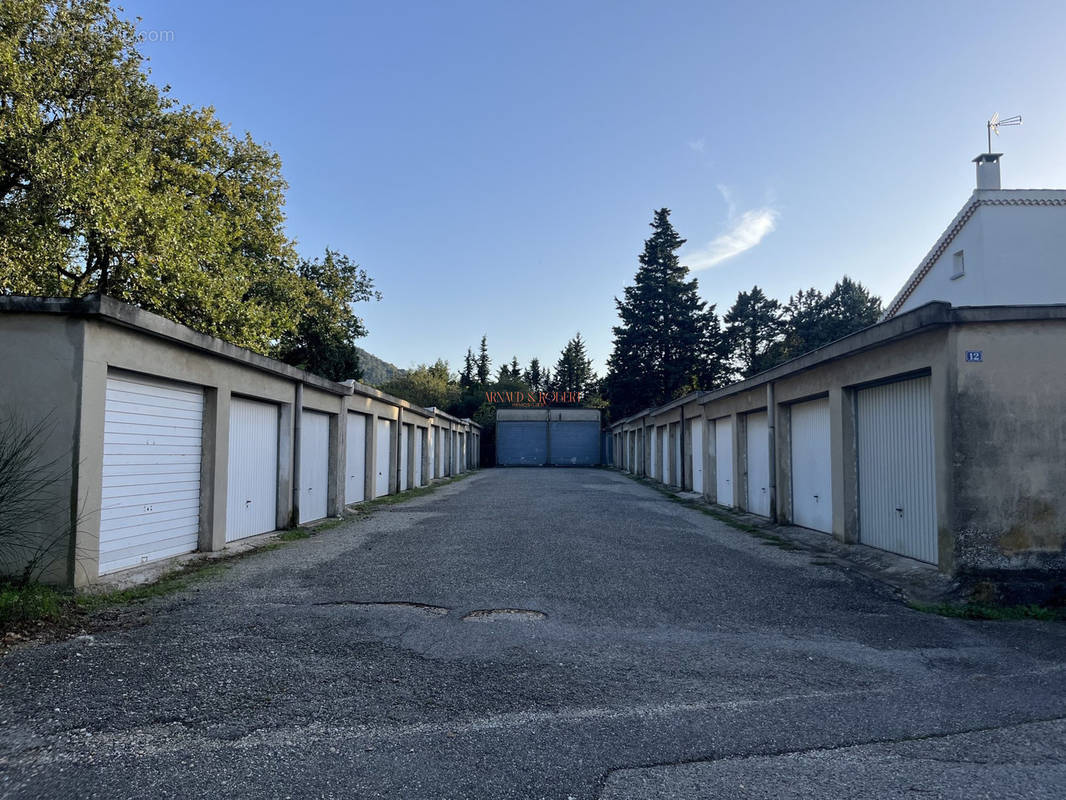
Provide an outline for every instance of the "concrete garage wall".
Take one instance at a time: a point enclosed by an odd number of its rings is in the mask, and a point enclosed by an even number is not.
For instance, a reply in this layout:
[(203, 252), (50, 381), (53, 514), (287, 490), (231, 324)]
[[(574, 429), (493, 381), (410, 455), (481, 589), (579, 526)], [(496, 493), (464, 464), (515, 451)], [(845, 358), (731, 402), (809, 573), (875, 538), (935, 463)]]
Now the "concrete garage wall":
[(31, 314), (13, 313), (5, 316), (0, 334), (4, 377), (0, 382), (0, 424), (23, 426), (44, 425), (40, 450), (30, 462), (36, 477), (50, 475), (54, 481), (41, 496), (40, 513), (16, 542), (0, 542), (0, 570), (8, 574), (21, 574), (29, 558), (41, 558), (42, 580), (62, 584), (72, 581), (69, 531), (88, 499), (77, 489), (80, 467), (79, 444), (79, 404), (83, 366), (84, 327), (78, 320), (54, 318)]
[[(771, 520), (792, 523), (791, 406), (809, 399), (829, 399), (832, 535), (847, 543), (860, 542), (856, 398), (865, 388), (926, 375), (930, 383), (935, 524), (936, 565), (950, 574), (987, 575), (1002, 581), (1034, 580), (1047, 585), (1048, 575), (1066, 576), (1066, 443), (1066, 420), (1062, 398), (1066, 393), (1066, 354), (1061, 345), (1066, 333), (1066, 306), (953, 308), (945, 303), (933, 303), (903, 314), (737, 384), (700, 395), (695, 402), (704, 421), (704, 496), (710, 501), (747, 508), (747, 414), (765, 408), (771, 467)], [(715, 418), (732, 425), (733, 498), (716, 498)], [(677, 401), (621, 420), (611, 427), (624, 439), (676, 419)], [(690, 417), (692, 402), (682, 398), (686, 420)]]
[[(99, 580), (99, 564), (107, 376), (170, 381), (204, 390), (198, 550), (219, 550), (226, 546), (230, 405), (234, 396), (277, 405), (279, 412), (276, 527), (289, 527), (299, 516), (296, 498), (300, 497), (300, 421), (304, 412), (322, 412), (329, 417), (327, 515), (342, 513), (347, 473), (347, 411), (411, 425), (419, 432), (431, 424), (473, 442), (481, 428), (471, 421), (419, 407), (356, 382), (336, 383), (196, 332), (165, 319), (103, 297), (82, 300), (0, 297), (0, 353), (7, 372), (19, 379), (0, 382), (0, 419), (21, 419), (30, 425), (46, 418), (49, 434), (38, 462), (57, 465), (57, 478), (42, 509), (37, 527), (27, 532), (33, 548), (53, 544), (42, 579), (54, 584), (83, 585)], [(366, 425), (364, 497), (374, 497), (377, 425)], [(0, 544), (0, 570), (9, 574), (23, 570), (25, 554)], [(390, 493), (398, 490), (398, 441), (389, 442)], [(413, 465), (408, 458), (409, 484), (413, 486)]]
[[(957, 572), (1004, 570), (1041, 574), (1049, 570), (1066, 571), (1066, 349), (1066, 320), (1036, 320), (1001, 323), (976, 323), (962, 326), (954, 340), (953, 356), (956, 371), (955, 412), (951, 419), (954, 453), (950, 464), (954, 491), (949, 537), (954, 540), (954, 567)], [(981, 361), (967, 361), (967, 351), (981, 353)]]

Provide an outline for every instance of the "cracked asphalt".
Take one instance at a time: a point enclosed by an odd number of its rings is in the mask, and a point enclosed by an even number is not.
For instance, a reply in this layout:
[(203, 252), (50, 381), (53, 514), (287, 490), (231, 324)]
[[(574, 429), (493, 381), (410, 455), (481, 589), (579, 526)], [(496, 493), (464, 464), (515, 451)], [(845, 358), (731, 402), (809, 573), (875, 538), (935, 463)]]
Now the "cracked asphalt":
[(1066, 797), (1066, 624), (962, 621), (923, 614), (901, 604), (886, 587), (804, 551), (780, 550), (610, 470), (490, 470), (278, 549), (234, 560), (227, 571), (137, 609), (138, 624), (12, 651), (0, 661), (0, 796), (16, 798), (234, 797), (415, 798), (896, 798)]

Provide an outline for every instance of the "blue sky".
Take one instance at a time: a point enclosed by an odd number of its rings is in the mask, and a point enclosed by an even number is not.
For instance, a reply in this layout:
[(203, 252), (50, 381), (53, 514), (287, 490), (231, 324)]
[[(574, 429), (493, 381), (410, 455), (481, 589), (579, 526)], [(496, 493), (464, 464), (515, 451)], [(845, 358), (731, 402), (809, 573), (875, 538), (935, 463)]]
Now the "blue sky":
[(370, 330), (365, 349), (404, 367), (445, 357), (455, 369), (484, 332), (495, 361), (536, 357), (553, 362), (567, 339), (580, 330), (600, 371), (610, 350), (615, 298), (632, 278), (654, 208), (669, 206), (705, 299), (724, 313), (739, 291), (757, 284), (782, 300), (801, 286), (827, 289), (846, 272), (889, 300), (974, 188), (972, 157), (984, 149), (984, 120), (994, 112), (1023, 115), (1025, 124), (1002, 134), (1004, 188), (1066, 188), (1066, 2), (847, 2), (833, 3), (589, 2), (263, 3), (139, 0), (123, 4), (128, 16), (140, 16), (154, 79), (185, 103), (214, 106), (221, 118), (279, 151), (288, 183), (288, 229), (306, 256), (330, 247), (346, 252), (367, 269), (384, 295), (382, 302), (358, 307)]

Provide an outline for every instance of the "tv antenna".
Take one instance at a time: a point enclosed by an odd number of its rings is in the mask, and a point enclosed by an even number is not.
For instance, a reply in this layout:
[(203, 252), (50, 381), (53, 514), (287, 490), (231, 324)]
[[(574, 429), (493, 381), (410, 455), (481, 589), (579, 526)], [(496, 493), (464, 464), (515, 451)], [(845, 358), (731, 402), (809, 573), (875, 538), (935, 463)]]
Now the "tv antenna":
[(997, 112), (987, 121), (988, 149), (988, 153), (992, 152), (991, 139), (992, 133), (999, 135), (999, 127), (1004, 126), (1018, 126), (1022, 124), (1022, 119), (1021, 115), (1017, 115), (1001, 119), (999, 113)]

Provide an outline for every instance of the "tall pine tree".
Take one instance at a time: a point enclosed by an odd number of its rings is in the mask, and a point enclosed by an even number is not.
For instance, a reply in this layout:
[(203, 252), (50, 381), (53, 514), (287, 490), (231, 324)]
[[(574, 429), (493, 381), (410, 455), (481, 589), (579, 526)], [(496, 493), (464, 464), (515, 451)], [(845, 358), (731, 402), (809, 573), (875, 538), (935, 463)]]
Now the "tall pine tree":
[(584, 341), (579, 332), (573, 339), (569, 340), (561, 353), (556, 365), (553, 389), (560, 392), (571, 392), (586, 393), (594, 390), (597, 377), (593, 371), (592, 360), (588, 358)]
[(613, 418), (618, 419), (647, 407), (664, 403), (693, 388), (713, 389), (721, 380), (719, 324), (712, 305), (709, 309), (699, 297), (697, 279), (689, 277), (689, 268), (680, 264), (677, 252), (685, 242), (676, 232), (669, 220), (670, 210), (663, 208), (655, 212), (652, 235), (645, 243), (633, 285), (626, 287), (623, 300), (615, 299), (621, 323), (614, 327), (614, 348), (608, 362), (607, 392)]
[(544, 387), (544, 383), (545, 375), (542, 369), (538, 358), (532, 358), (528, 367), (523, 376), (525, 381), (533, 390), (538, 391)]
[(479, 354), (476, 361), (476, 373), (479, 386), (484, 386), (488, 384), (491, 373), (491, 360), (488, 353), (487, 346), (487, 336), (483, 335), (481, 339)]
[(777, 359), (777, 346), (785, 331), (782, 306), (779, 301), (767, 297), (757, 285), (748, 292), (740, 292), (734, 305), (724, 317), (727, 326), (726, 336), (731, 346), (735, 367), (745, 378), (772, 367)]

